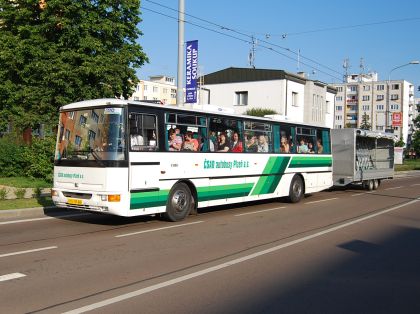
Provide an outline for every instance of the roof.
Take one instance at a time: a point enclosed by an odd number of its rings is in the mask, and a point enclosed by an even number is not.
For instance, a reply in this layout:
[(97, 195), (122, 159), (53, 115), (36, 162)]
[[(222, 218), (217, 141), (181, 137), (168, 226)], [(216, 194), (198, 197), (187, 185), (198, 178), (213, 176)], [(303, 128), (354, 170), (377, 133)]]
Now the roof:
[(227, 83), (244, 82), (260, 81), (273, 80), (285, 80), (285, 79), (296, 82), (301, 84), (305, 84), (307, 80), (303, 77), (295, 74), (289, 73), (283, 70), (263, 69), (243, 68), (239, 68), (231, 67), (222, 70), (205, 75), (202, 77), (204, 81), (204, 85), (219, 84)]

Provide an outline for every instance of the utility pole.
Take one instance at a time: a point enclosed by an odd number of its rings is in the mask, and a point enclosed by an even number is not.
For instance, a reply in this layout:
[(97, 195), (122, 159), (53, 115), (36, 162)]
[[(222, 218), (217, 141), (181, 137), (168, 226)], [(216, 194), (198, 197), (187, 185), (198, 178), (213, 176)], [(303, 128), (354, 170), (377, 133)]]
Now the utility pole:
[(184, 32), (185, 8), (185, 0), (178, 0), (179, 3), (178, 8), (178, 54), (177, 77), (177, 106), (183, 106), (184, 102), (184, 95), (183, 90), (184, 82), (183, 78), (184, 78)]

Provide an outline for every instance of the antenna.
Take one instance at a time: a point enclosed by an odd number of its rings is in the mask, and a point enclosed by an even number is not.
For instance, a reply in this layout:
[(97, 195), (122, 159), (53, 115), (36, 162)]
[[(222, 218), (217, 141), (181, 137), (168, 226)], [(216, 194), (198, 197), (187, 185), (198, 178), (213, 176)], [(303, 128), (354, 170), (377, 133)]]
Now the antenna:
[(345, 71), (345, 73), (344, 77), (343, 82), (346, 82), (346, 80), (348, 76), (348, 71), (351, 66), (350, 67), (350, 63), (349, 58), (345, 58), (347, 59), (344, 59), (343, 63), (343, 67)]
[(360, 81), (362, 81), (362, 79), (364, 72), (365, 69), (364, 64), (364, 59), (362, 56), (360, 59), (359, 69), (360, 67), (359, 80)]

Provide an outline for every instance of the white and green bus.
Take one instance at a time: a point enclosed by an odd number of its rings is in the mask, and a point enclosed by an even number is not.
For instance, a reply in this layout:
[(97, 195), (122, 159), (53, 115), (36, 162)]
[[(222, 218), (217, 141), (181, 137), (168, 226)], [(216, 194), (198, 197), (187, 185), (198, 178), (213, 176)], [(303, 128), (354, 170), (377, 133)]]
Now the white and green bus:
[(169, 221), (177, 221), (183, 219), (191, 212), (203, 207), (283, 197), (287, 197), (292, 202), (299, 202), (306, 193), (312, 193), (332, 187), (332, 164), (330, 130), (326, 128), (280, 121), (273, 119), (237, 115), (220, 111), (197, 110), (117, 99), (97, 99), (69, 104), (61, 107), (55, 156), (53, 200), (58, 207), (100, 212), (123, 216), (136, 216), (162, 213)]

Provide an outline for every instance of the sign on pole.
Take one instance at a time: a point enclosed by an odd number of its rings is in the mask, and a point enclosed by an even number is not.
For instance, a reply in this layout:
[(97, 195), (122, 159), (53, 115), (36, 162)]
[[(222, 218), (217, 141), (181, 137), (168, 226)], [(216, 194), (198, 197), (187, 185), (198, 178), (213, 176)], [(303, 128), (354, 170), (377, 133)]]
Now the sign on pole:
[(197, 89), (198, 67), (198, 39), (193, 41), (188, 41), (186, 45), (186, 103), (197, 103)]

